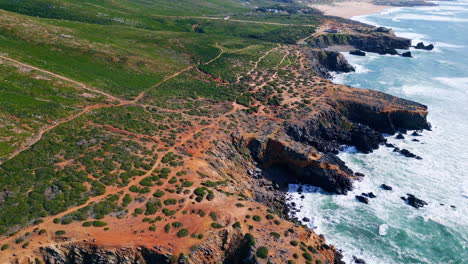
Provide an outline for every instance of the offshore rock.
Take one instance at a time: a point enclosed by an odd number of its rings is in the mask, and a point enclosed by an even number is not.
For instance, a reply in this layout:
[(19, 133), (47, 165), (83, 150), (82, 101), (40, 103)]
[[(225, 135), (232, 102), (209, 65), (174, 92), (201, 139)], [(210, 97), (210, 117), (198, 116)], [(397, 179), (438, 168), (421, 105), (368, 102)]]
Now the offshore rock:
[(418, 209), (424, 207), (422, 206), (428, 205), (427, 202), (424, 201), (418, 198), (411, 194), (406, 194), (409, 196), (407, 197), (401, 197), (402, 201), (403, 200), (409, 205), (413, 207)]
[(359, 202), (363, 203), (368, 204), (369, 202), (368, 198), (364, 197), (365, 196), (356, 195), (355, 197)]
[(424, 43), (423, 42), (419, 42), (415, 47), (417, 49), (429, 50), (433, 50), (434, 49), (434, 45), (432, 44), (426, 45), (428, 46), (424, 45)]

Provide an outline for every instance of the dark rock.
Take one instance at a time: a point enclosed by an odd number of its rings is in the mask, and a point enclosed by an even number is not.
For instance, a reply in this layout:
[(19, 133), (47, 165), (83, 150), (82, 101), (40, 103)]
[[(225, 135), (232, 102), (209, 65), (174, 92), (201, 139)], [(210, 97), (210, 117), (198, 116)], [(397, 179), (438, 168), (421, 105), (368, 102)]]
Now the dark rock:
[(412, 139), (413, 142), (421, 142), (417, 139)]
[(386, 33), (390, 33), (392, 29), (391, 28), (381, 27), (377, 27), (375, 30), (374, 28), (374, 32)]
[(359, 172), (355, 172), (354, 175), (359, 177), (363, 177), (366, 175), (364, 174)]
[(417, 49), (429, 50), (433, 50), (434, 49), (434, 45), (432, 44), (426, 45), (428, 46), (424, 45), (424, 43), (423, 42), (419, 42), (415, 47)]
[(429, 204), (426, 203), (426, 202), (420, 199), (415, 197), (415, 196), (411, 194), (406, 194), (409, 196), (407, 197), (401, 197), (401, 199), (405, 201), (408, 205), (412, 206), (417, 209)]
[(310, 222), (310, 219), (306, 217), (305, 217), (301, 220), (304, 222)]
[(392, 187), (388, 185), (384, 184), (383, 183), (380, 187), (384, 190), (392, 190)]
[(409, 52), (405, 52), (400, 55), (403, 57), (410, 57), (411, 59), (412, 55), (411, 52), (407, 51)]
[(415, 136), (421, 136), (421, 134), (420, 134), (416, 131), (415, 131), (410, 135)]
[(369, 203), (368, 198), (364, 197), (365, 196), (356, 195), (355, 197), (359, 202), (367, 204)]
[(396, 146), (393, 144), (389, 143), (385, 143), (385, 146), (390, 148), (394, 148)]
[(452, 205), (449, 206), (452, 208), (456, 208), (456, 206)]
[(404, 149), (403, 148), (400, 152), (402, 155), (408, 158), (416, 158), (417, 156), (409, 151), (410, 150)]
[(340, 52), (320, 50), (309, 50), (309, 57), (314, 59), (313, 60), (311, 65), (316, 72), (323, 77), (329, 78), (329, 71), (343, 73), (354, 72), (355, 70), (354, 68), (346, 59)]
[(400, 149), (397, 147), (396, 146), (393, 150), (393, 152), (400, 152)]
[(306, 197), (303, 195), (301, 195), (300, 198), (303, 199)]
[(362, 259), (358, 258), (355, 256), (353, 256), (353, 262), (356, 264), (366, 264), (366, 262)]
[(404, 139), (404, 137), (402, 133), (399, 133), (396, 137), (396, 139)]
[(359, 56), (366, 56), (366, 53), (360, 50), (353, 50), (349, 52), (349, 54)]
[(405, 38), (397, 37), (392, 34), (376, 31), (375, 32), (368, 34), (346, 34), (345, 36), (341, 35), (337, 36), (336, 34), (327, 34), (314, 38), (307, 39), (307, 43), (314, 48), (324, 48), (336, 45), (348, 45), (360, 50), (367, 52), (373, 52), (381, 54), (399, 54), (395, 49), (409, 49), (411, 46), (411, 40)]
[(372, 193), (374, 192), (371, 192), (367, 193), (362, 193), (361, 195), (368, 198), (376, 198), (375, 194)]

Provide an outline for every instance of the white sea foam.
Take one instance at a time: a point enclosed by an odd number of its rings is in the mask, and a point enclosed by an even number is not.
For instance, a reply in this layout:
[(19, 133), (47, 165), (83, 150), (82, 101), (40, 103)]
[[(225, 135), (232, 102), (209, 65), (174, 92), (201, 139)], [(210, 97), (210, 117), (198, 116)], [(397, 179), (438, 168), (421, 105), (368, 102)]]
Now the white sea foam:
[(396, 21), (407, 20), (420, 20), (431, 21), (452, 22), (468, 22), (468, 18), (461, 18), (446, 16), (430, 15), (410, 14), (402, 14), (395, 16), (392, 20)]
[(447, 77), (436, 77), (432, 79), (439, 81), (444, 84), (457, 89), (458, 90), (465, 91), (467, 94), (468, 92), (468, 77), (453, 78)]

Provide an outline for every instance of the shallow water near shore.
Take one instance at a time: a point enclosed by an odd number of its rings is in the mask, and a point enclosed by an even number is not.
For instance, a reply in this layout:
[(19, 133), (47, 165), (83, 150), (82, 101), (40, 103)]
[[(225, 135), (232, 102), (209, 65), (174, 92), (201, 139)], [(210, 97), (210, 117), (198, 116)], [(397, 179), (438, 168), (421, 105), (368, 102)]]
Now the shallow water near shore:
[[(411, 130), (402, 141), (388, 135), (387, 140), (400, 148), (405, 148), (420, 156), (423, 160), (410, 159), (393, 152), (390, 148), (382, 147), (370, 154), (357, 153), (352, 147), (338, 155), (352, 170), (366, 174), (363, 180), (354, 184), (355, 189), (346, 196), (326, 195), (317, 187), (304, 188), (304, 200), (297, 192), (298, 185), (291, 185), (289, 196), (300, 208), (298, 219), (306, 217), (312, 220), (306, 224), (324, 234), (328, 241), (343, 250), (346, 262), (350, 264), (353, 255), (363, 258), (368, 263), (384, 264), (393, 263), (468, 263), (467, 243), (468, 239), (468, 30), (468, 1), (448, 2), (437, 2), (438, 7), (398, 8), (386, 10), (378, 14), (353, 18), (366, 23), (394, 28), (398, 36), (412, 38), (414, 46), (417, 42), (434, 43), (436, 48), (432, 51), (411, 50), (414, 58), (369, 54), (365, 57), (345, 55), (358, 72), (336, 76), (335, 82), (365, 89), (375, 89), (397, 96), (419, 102), (428, 106), (430, 112), (428, 118), (433, 127), (432, 131), (423, 131), (421, 136), (411, 136)], [(428, 206), (418, 209), (406, 205), (400, 198), (409, 193), (428, 202)], [(355, 196), (364, 192), (372, 192), (378, 197), (370, 200), (368, 205), (357, 202)], [(379, 234), (379, 225), (389, 225), (386, 234)], [(393, 191), (385, 191), (378, 187), (384, 183), (393, 187)]]

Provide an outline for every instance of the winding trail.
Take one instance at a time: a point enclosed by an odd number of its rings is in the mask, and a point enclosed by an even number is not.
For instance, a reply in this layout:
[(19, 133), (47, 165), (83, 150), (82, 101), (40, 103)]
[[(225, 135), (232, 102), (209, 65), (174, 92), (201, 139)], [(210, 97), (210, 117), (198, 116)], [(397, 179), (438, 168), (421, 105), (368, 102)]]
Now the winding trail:
[(116, 97), (110, 94), (97, 89), (97, 88), (92, 87), (85, 84), (69, 78), (37, 67), (24, 63), (21, 62), (8, 57), (2, 56), (0, 54), (0, 59), (2, 59), (24, 67), (44, 73), (50, 75), (54, 77), (74, 84), (86, 90), (100, 94), (104, 96), (113, 101), (117, 101), (120, 103), (127, 102), (126, 100)]

